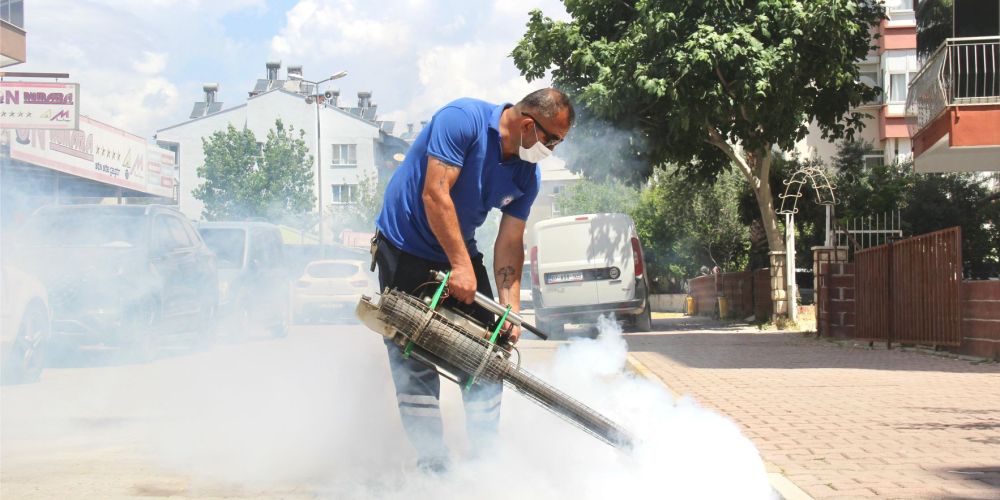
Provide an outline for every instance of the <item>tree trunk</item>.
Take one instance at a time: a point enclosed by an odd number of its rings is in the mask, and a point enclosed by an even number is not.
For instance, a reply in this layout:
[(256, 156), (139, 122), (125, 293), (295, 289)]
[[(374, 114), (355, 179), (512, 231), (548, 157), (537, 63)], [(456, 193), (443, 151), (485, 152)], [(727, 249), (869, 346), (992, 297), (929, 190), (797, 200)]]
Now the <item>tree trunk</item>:
[(747, 154), (747, 164), (755, 178), (752, 184), (769, 247), (770, 294), (772, 303), (772, 320), (780, 316), (787, 317), (789, 312), (786, 294), (785, 279), (786, 273), (795, 271), (785, 269), (785, 242), (778, 225), (769, 183), (769, 173), (772, 156), (769, 148), (754, 154)]
[[(772, 317), (788, 315), (784, 284), (784, 256), (785, 248), (784, 239), (778, 226), (772, 195), (769, 184), (769, 178), (772, 156), (770, 144), (757, 151), (737, 153), (736, 148), (728, 142), (711, 126), (706, 127), (709, 137), (708, 142), (722, 150), (742, 173), (752, 188), (757, 202), (762, 224), (768, 241), (771, 283)], [(776, 257), (775, 252), (781, 252)]]

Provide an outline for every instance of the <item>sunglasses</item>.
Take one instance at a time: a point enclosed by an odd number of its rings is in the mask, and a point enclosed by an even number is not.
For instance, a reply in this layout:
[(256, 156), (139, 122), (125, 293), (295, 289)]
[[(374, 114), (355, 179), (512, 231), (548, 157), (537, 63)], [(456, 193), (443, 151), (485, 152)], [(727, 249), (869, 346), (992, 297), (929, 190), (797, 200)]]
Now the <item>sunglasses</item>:
[(521, 114), (528, 117), (533, 121), (535, 126), (544, 134), (548, 140), (542, 144), (547, 148), (551, 149), (563, 141), (563, 138), (551, 133), (547, 131), (541, 123), (534, 117), (530, 114), (522, 111)]

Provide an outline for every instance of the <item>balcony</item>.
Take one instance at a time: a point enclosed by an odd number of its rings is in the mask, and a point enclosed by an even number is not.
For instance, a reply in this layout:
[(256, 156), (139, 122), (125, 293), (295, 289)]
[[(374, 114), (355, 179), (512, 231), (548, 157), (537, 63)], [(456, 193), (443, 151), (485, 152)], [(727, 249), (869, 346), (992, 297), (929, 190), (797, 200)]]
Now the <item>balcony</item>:
[(0, 67), (4, 67), (25, 62), (26, 60), (26, 34), (23, 29), (0, 18)]
[(1000, 36), (948, 39), (926, 62), (910, 85), (906, 107), (910, 119), (909, 132), (913, 140), (914, 166), (917, 172), (985, 171), (1000, 170)]

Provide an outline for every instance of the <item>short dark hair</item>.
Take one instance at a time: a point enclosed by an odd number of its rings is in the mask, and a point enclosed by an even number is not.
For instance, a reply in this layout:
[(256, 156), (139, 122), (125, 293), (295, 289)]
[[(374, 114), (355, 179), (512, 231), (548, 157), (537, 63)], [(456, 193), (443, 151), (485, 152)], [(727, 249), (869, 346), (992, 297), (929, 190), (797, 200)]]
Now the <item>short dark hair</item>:
[(561, 91), (553, 88), (543, 88), (530, 93), (517, 103), (517, 109), (538, 113), (547, 118), (553, 118), (563, 109), (567, 110), (570, 126), (575, 122), (575, 111), (567, 95)]

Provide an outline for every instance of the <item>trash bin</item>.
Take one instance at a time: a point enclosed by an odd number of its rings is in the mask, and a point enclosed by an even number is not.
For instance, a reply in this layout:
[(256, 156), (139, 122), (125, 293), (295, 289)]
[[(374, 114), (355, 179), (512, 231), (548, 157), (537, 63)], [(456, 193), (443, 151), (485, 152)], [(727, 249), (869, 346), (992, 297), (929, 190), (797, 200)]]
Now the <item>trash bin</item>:
[(695, 298), (689, 295), (686, 298), (686, 312), (688, 316), (694, 316), (696, 311), (695, 310)]
[(726, 297), (718, 296), (719, 312), (719, 318), (724, 319), (728, 317), (729, 309), (728, 304), (728, 300)]

